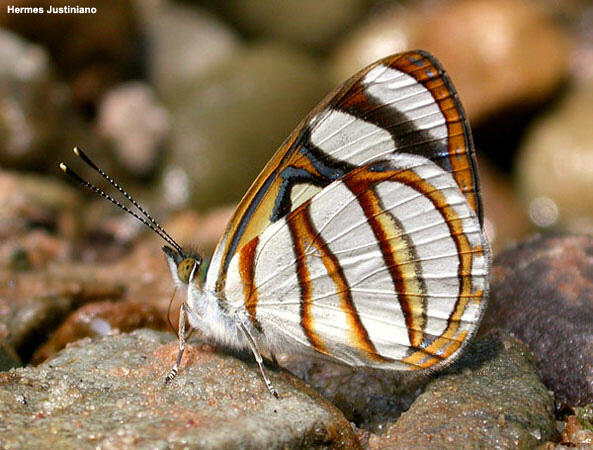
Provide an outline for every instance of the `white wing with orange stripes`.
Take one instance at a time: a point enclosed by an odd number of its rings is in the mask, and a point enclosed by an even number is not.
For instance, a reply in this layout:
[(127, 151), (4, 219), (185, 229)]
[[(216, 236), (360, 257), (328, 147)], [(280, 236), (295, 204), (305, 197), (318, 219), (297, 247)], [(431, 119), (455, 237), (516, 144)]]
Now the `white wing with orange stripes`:
[(429, 160), (418, 155), (396, 154), (354, 170), (326, 187), (244, 246), (231, 260), (227, 274), (225, 297), (233, 308), (245, 309), (253, 326), (271, 349), (284, 352), (294, 349), (307, 351), (311, 348), (333, 359), (354, 366), (369, 366), (401, 370), (434, 367), (452, 360), (477, 327), (484, 307), (483, 296), (487, 286), (488, 250), (478, 218), (451, 175)]

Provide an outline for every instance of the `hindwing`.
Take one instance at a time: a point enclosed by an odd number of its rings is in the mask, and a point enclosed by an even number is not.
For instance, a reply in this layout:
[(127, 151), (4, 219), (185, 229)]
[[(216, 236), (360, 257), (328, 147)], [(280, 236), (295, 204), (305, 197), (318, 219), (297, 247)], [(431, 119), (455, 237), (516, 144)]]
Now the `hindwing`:
[(206, 282), (206, 288), (218, 292), (223, 290), (230, 261), (236, 253), (266, 229), (305, 203), (327, 186), (361, 166), (400, 152), (423, 157), (450, 174), (481, 225), (482, 215), (473, 146), (469, 127), (455, 90), (440, 63), (431, 55), (422, 51), (413, 51), (392, 56), (379, 61), (360, 72), (320, 103), (283, 144), (244, 196), (221, 238), (212, 259)]
[(485, 303), (489, 259), (488, 249), (478, 216), (460, 189), (454, 176), (424, 156), (403, 153), (385, 155), (384, 159), (355, 168), (276, 221), (240, 249), (230, 261), (224, 293), (225, 298), (233, 310), (244, 310), (255, 328), (267, 338), (272, 349), (276, 346), (285, 351), (290, 348), (313, 349), (333, 359), (351, 365), (407, 370), (437, 367), (452, 361), (477, 328)]

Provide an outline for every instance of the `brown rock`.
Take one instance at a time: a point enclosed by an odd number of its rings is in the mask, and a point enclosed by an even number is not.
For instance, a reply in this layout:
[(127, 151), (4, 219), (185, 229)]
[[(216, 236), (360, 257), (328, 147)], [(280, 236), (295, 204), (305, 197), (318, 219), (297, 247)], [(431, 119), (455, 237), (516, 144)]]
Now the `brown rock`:
[(485, 215), (485, 229), (494, 254), (509, 244), (527, 235), (532, 227), (528, 217), (508, 177), (493, 167), (488, 161), (481, 159), (479, 163), (479, 172), (481, 189)]
[(105, 94), (100, 103), (97, 120), (97, 125), (100, 135), (113, 149), (120, 166), (138, 176), (147, 176), (154, 170), (165, 142), (169, 129), (168, 113), (158, 101), (153, 91), (148, 85), (138, 82), (127, 82), (119, 85)]
[(32, 364), (39, 364), (47, 359), (70, 343), (86, 337), (91, 338), (131, 331), (141, 328), (147, 328), (164, 331), (169, 327), (160, 310), (149, 304), (126, 302), (117, 303), (109, 301), (97, 303), (87, 304), (80, 308), (70, 315), (50, 337), (48, 341), (36, 350), (31, 359)]
[(408, 10), (402, 8), (396, 9), (387, 15), (377, 15), (378, 26), (372, 21), (337, 50), (335, 62), (335, 81), (342, 80), (379, 57), (411, 48), (420, 48), (434, 53), (443, 64), (454, 82), (470, 119), (475, 123), (492, 113), (515, 104), (536, 103), (548, 98), (567, 75), (570, 45), (567, 37), (554, 23), (547, 19), (539, 4), (533, 1), (493, 0), (463, 0), (451, 2), (414, 3)]
[[(0, 28), (0, 98), (0, 164), (6, 168), (47, 169), (47, 164), (55, 161), (60, 153), (60, 145), (66, 138), (74, 135), (77, 128), (75, 119), (72, 114), (68, 90), (59, 82), (55, 80), (53, 68), (47, 51), (42, 47), (26, 41), (19, 36), (5, 29)], [(6, 14), (6, 4), (2, 2), (0, 9), (4, 12), (0, 17), (0, 22), (12, 14)], [(34, 18), (29, 21), (36, 22)]]
[(548, 388), (553, 391), (558, 402), (572, 406), (593, 402), (593, 300), (593, 239), (589, 236), (567, 235), (551, 235), (547, 236), (536, 236), (501, 253), (494, 261), (489, 304), (481, 326), (482, 333), (493, 328), (503, 328), (511, 332), (525, 343), (536, 356), (540, 376)]
[(11, 272), (4, 270), (0, 271), (0, 337), (5, 339), (27, 360), (29, 355), (64, 318), (74, 309), (85, 303), (105, 299), (117, 299), (122, 297), (122, 287), (110, 278), (102, 278), (94, 274), (90, 276), (71, 266), (62, 266), (60, 271), (54, 268), (27, 272)]
[(561, 435), (561, 443), (571, 448), (577, 447), (578, 448), (587, 448), (584, 446), (590, 447), (593, 443), (593, 431), (584, 427), (578, 420), (577, 416), (572, 415), (567, 418), (565, 428)]

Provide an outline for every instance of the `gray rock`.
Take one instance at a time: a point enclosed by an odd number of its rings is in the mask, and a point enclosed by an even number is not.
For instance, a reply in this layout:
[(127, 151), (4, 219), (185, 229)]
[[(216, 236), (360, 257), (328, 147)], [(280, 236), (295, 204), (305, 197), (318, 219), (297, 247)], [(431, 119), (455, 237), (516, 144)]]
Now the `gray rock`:
[(223, 0), (215, 3), (220, 12), (233, 22), (235, 26), (247, 34), (295, 43), (300, 46), (306, 45), (323, 50), (331, 46), (349, 26), (353, 25), (365, 12), (370, 3), (366, 0), (327, 0), (320, 2), (315, 0), (283, 1), (252, 0), (248, 1), (234, 0)]
[(553, 399), (538, 378), (532, 358), (524, 345), (506, 334), (493, 333), (472, 343), (459, 361), (431, 383), (406, 412), (380, 436), (371, 436), (369, 440), (370, 448), (438, 448), (442, 449), (477, 448), (533, 448), (550, 439), (555, 431)]
[(159, 95), (166, 99), (175, 98), (178, 92), (196, 85), (197, 82), (220, 64), (231, 59), (240, 47), (237, 33), (212, 15), (192, 6), (160, 0), (136, 0), (136, 5), (141, 12), (150, 47), (149, 58), (149, 76)]
[(494, 262), (489, 305), (482, 324), (483, 331), (498, 327), (506, 329), (527, 344), (537, 359), (539, 373), (546, 386), (553, 391), (557, 401), (570, 406), (584, 405), (593, 401), (593, 240), (590, 236), (568, 235), (534, 236), (498, 255)]
[(276, 399), (268, 392), (254, 363), (244, 363), (237, 359), (193, 346), (188, 349), (178, 377), (166, 387), (162, 382), (174, 359), (178, 349), (171, 335), (140, 329), (129, 335), (109, 336), (94, 342), (80, 341), (37, 368), (14, 369), (0, 374), (0, 445), (4, 448), (195, 448), (359, 448), (358, 443), (350, 425), (338, 410), (301, 382), (286, 373), (272, 370), (267, 371), (280, 393), (281, 399)]
[(340, 409), (348, 419), (364, 430), (378, 433), (382, 431), (386, 425), (394, 422), (402, 413), (408, 409), (430, 380), (428, 375), (418, 375), (407, 372), (390, 371), (373, 369), (354, 368), (325, 361), (318, 361), (310, 359), (297, 358), (282, 365), (287, 369), (308, 383)]
[(574, 85), (571, 91), (553, 111), (538, 119), (528, 131), (518, 159), (516, 179), (522, 196), (529, 207), (529, 213), (534, 223), (542, 228), (553, 227), (580, 233), (593, 231), (593, 179), (591, 169), (593, 165), (593, 136), (591, 125), (593, 118), (593, 84), (589, 82)]
[(171, 105), (171, 152), (167, 153), (168, 163), (163, 179), (163, 196), (172, 205), (187, 200), (182, 196), (176, 196), (181, 190), (191, 197), (191, 206), (203, 209), (216, 205), (238, 201), (281, 143), (315, 105), (330, 89), (318, 62), (307, 54), (289, 46), (270, 43), (260, 43), (249, 47), (221, 66), (206, 80), (179, 96)]

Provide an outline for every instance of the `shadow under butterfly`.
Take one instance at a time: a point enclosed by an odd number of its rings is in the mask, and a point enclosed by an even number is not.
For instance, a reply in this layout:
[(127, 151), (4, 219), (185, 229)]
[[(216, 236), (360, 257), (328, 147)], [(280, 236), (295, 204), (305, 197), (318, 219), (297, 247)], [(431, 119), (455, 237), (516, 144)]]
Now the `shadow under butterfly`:
[(139, 219), (168, 243), (163, 249), (175, 284), (187, 293), (179, 317), (179, 354), (165, 382), (175, 378), (185, 347), (186, 321), (206, 339), (233, 349), (251, 349), (270, 393), (279, 397), (264, 369), (262, 354), (297, 353), (321, 356), (346, 365), (394, 370), (437, 370), (454, 361), (478, 328), (487, 300), (490, 251), (483, 229), (483, 216), (475, 154), (469, 125), (453, 84), (436, 58), (424, 51), (411, 51), (381, 59), (355, 75), (320, 103), (285, 141), (243, 197), (216, 248), (203, 283), (201, 257), (184, 250), (135, 200), (76, 147), (73, 152), (117, 188), (138, 209), (137, 214), (60, 163), (62, 171)]

